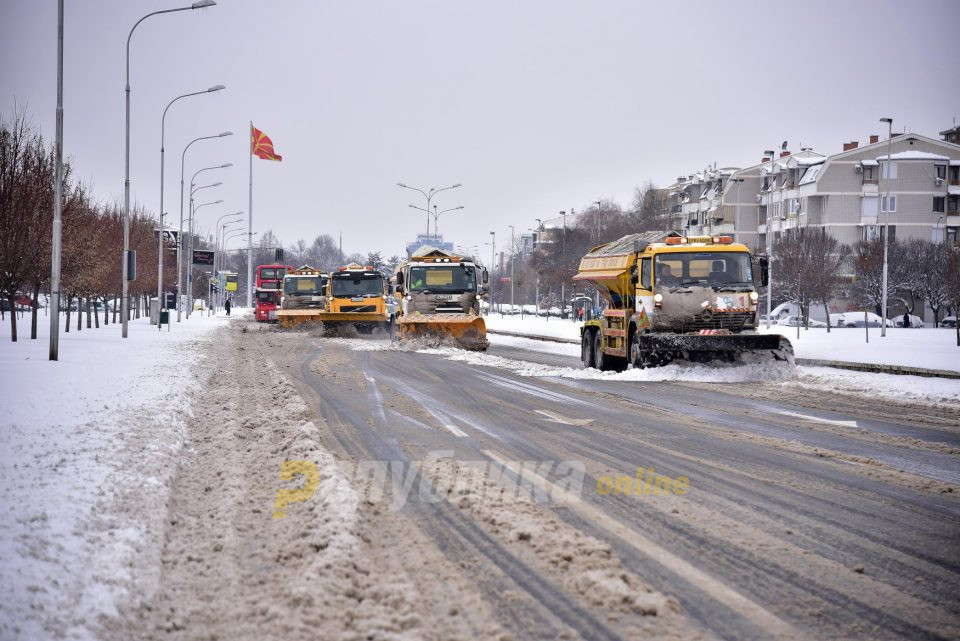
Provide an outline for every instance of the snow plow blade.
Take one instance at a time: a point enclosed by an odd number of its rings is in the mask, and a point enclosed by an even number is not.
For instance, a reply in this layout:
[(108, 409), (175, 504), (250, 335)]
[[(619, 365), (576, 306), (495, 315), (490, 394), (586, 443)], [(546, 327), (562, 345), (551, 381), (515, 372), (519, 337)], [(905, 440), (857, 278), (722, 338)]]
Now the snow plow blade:
[(381, 314), (374, 312), (341, 312), (335, 313), (312, 309), (291, 309), (285, 310), (281, 309), (276, 312), (277, 319), (281, 326), (288, 327), (295, 327), (305, 324), (323, 323), (327, 327), (358, 324), (365, 325), (369, 324), (387, 327), (389, 323)]
[(429, 338), (436, 338), (442, 341), (447, 339), (455, 341), (459, 347), (473, 351), (485, 351), (489, 345), (486, 336), (486, 328), (483, 318), (474, 314), (410, 314), (399, 318), (397, 322), (398, 333), (401, 340)]
[(784, 361), (794, 365), (793, 347), (788, 339), (777, 334), (646, 334), (639, 337), (639, 341), (643, 349), (655, 354), (669, 355), (673, 359), (704, 361), (736, 357), (745, 354), (768, 355), (777, 361)]

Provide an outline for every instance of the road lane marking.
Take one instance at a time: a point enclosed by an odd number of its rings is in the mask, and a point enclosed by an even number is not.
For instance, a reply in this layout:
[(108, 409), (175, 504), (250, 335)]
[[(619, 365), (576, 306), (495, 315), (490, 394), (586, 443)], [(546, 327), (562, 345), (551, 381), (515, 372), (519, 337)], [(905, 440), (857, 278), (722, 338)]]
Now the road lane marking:
[(845, 427), (859, 427), (856, 420), (849, 421), (828, 419), (784, 410), (777, 412), (781, 415), (804, 419), (806, 420)]
[[(711, 575), (701, 570), (624, 524), (608, 515), (599, 508), (559, 487), (532, 471), (523, 469), (523, 477), (549, 494), (554, 501), (561, 502), (566, 508), (579, 512), (582, 516), (616, 536), (644, 555), (654, 560), (697, 587), (733, 611), (739, 614), (778, 639), (804, 639), (797, 629)], [(486, 456), (518, 475), (522, 473), (516, 461), (512, 462), (495, 450), (482, 450)]]
[(578, 419), (564, 416), (560, 414), (546, 410), (535, 410), (535, 412), (542, 415), (547, 418), (539, 420), (548, 420), (557, 423), (568, 425), (581, 427), (591, 424), (594, 419)]

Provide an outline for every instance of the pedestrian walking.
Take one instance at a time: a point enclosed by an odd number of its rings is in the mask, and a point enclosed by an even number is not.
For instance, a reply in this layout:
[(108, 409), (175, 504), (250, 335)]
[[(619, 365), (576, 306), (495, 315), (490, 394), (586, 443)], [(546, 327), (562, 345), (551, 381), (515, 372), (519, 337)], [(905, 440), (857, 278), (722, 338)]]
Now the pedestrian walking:
[(231, 299), (229, 298), (225, 301), (224, 305), (227, 317), (228, 316), (230, 316), (231, 308)]

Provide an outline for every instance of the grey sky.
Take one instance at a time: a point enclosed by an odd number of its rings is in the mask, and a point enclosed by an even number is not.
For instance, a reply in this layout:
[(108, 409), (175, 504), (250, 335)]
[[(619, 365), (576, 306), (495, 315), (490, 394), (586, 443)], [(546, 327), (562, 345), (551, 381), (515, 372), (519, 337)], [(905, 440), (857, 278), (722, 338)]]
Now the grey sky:
[[(247, 209), (247, 130), (249, 120), (272, 137), (283, 163), (254, 160), (255, 230), (273, 229), (285, 243), (343, 230), (344, 250), (401, 255), (404, 244), (425, 227), (425, 216), (406, 205), (425, 205), (421, 196), (394, 186), (399, 181), (420, 187), (465, 185), (434, 199), (441, 209), (462, 205), (467, 209), (441, 217), (440, 232), (466, 246), (487, 242), (493, 229), (501, 247), (510, 223), (523, 230), (563, 209), (581, 209), (601, 197), (628, 204), (633, 188), (650, 178), (660, 185), (708, 164), (747, 166), (783, 140), (831, 154), (843, 143), (884, 132), (878, 118), (892, 115), (896, 128), (934, 136), (960, 116), (960, 83), (958, 79), (960, 3), (955, 0), (911, 2), (807, 1), (800, 3), (586, 1), (424, 1), (334, 2), (220, 0), (216, 8), (152, 17), (139, 26), (132, 46), (132, 194), (153, 209), (158, 208), (160, 116), (170, 98), (222, 82), (228, 90), (178, 102), (167, 117), (167, 212), (178, 216), (179, 152), (191, 138), (230, 129), (233, 138), (195, 144), (188, 155), (188, 173), (205, 166), (233, 161), (216, 196), (227, 202), (200, 212), (204, 227), (223, 213)], [(123, 197), (124, 42), (130, 26), (146, 12), (183, 5), (179, 2), (66, 0), (65, 152), (102, 200)], [(48, 136), (54, 133), (56, 2), (52, 0), (0, 0), (0, 106), (8, 116), (17, 100)]]

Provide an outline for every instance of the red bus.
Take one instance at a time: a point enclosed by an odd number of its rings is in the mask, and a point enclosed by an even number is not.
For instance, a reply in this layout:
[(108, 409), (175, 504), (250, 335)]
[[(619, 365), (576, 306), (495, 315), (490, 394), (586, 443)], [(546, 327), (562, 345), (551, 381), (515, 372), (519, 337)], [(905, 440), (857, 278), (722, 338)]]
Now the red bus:
[(283, 279), (286, 273), (293, 271), (293, 267), (288, 265), (280, 264), (266, 264), (257, 266), (256, 271), (256, 289), (262, 289), (282, 291), (283, 285)]
[(275, 311), (281, 307), (281, 290), (263, 289), (258, 288), (255, 292), (255, 315), (257, 322), (276, 322), (276, 318)]

